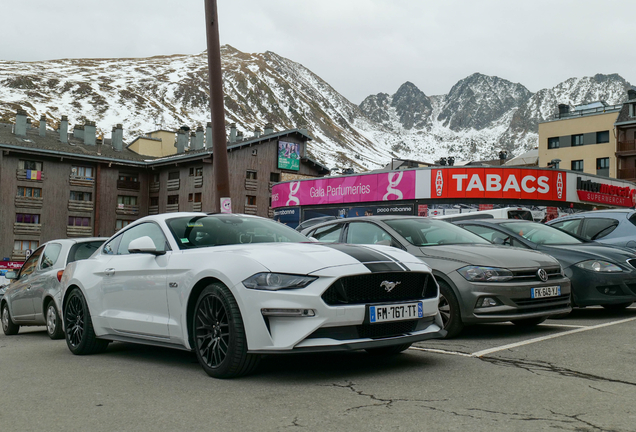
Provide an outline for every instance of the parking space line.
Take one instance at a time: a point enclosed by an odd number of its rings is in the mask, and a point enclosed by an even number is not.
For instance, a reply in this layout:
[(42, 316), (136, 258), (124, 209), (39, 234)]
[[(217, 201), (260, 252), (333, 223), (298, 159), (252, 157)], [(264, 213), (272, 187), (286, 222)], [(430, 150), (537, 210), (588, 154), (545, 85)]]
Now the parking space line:
[(562, 332), (552, 335), (535, 338), (515, 343), (492, 348), (473, 353), (469, 356), (476, 357), (481, 357), (485, 355), (509, 349), (527, 345), (551, 339), (586, 331), (597, 329), (629, 322), (636, 320), (636, 317), (626, 319), (592, 326), (584, 327)]
[(559, 324), (545, 323), (540, 325), (543, 326), (557, 327), (574, 328), (584, 328), (589, 327), (591, 326), (577, 325)]
[(430, 352), (439, 354), (454, 355), (468, 357), (473, 357), (473, 355), (472, 354), (453, 351), (451, 351), (436, 349), (425, 348), (415, 347), (411, 346), (413, 347), (408, 348), (412, 350), (417, 350), (426, 352)]

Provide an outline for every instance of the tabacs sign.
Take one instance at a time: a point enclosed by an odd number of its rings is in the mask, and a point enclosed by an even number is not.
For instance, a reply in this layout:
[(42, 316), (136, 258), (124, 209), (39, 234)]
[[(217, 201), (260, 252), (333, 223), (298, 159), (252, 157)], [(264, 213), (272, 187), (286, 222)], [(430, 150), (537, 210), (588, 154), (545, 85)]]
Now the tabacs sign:
[(278, 143), (278, 169), (282, 169), (298, 171), (300, 167), (300, 144), (288, 142), (280, 141)]

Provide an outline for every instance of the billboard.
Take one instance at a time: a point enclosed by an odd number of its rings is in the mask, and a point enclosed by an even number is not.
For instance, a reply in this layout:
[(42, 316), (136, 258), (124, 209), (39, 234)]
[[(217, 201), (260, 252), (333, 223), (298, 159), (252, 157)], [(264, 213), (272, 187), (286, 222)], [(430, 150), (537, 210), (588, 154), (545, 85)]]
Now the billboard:
[(278, 141), (278, 169), (294, 170), (298, 171), (300, 167), (300, 144), (282, 141)]

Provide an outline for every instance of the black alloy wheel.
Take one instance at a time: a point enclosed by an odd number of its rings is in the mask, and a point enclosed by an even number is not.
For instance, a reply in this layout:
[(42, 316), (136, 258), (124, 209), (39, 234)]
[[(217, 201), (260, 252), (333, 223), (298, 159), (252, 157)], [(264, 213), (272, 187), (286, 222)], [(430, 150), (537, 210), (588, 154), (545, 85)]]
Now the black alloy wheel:
[(84, 355), (102, 352), (107, 348), (109, 341), (98, 339), (95, 334), (87, 304), (85, 299), (79, 288), (74, 288), (69, 295), (64, 310), (64, 316), (65, 332), (67, 345), (72, 353), (78, 355)]
[(217, 378), (231, 378), (246, 375), (253, 371), (259, 363), (260, 356), (247, 353), (247, 340), (241, 315), (237, 302), (227, 287), (219, 283), (214, 283), (205, 288), (201, 293), (196, 303), (192, 328), (197, 359), (208, 375)]
[(455, 295), (450, 286), (445, 281), (438, 280), (438, 284), (440, 289), (438, 307), (443, 323), (443, 329), (447, 331), (445, 338), (452, 338), (458, 335), (463, 329), (464, 325), (461, 319), (459, 304)]
[(45, 308), (46, 312), (46, 321), (47, 333), (49, 337), (53, 340), (62, 339), (64, 336), (64, 332), (62, 324), (59, 315), (55, 306), (54, 302), (51, 300)]
[(8, 306), (5, 302), (2, 307), (1, 318), (3, 331), (5, 335), (14, 335), (18, 334), (20, 326), (15, 324), (12, 320), (9, 311)]

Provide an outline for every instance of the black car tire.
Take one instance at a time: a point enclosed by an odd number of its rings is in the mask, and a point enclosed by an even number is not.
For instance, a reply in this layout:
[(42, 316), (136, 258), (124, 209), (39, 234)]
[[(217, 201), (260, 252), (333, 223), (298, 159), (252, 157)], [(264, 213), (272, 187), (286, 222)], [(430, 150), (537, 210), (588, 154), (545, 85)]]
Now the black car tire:
[(5, 335), (14, 335), (18, 334), (20, 326), (13, 322), (8, 308), (8, 306), (5, 302), (2, 307), (2, 312), (1, 310), (0, 318), (2, 322), (3, 331)]
[(624, 302), (626, 303), (610, 304), (600, 305), (607, 310), (616, 311), (625, 309), (633, 304), (633, 302)]
[(440, 290), (438, 308), (442, 317), (443, 327), (447, 332), (446, 339), (452, 338), (458, 335), (463, 329), (464, 325), (461, 319), (460, 309), (458, 301), (451, 287), (445, 282), (439, 279), (438, 278), (438, 283)]
[(69, 295), (64, 308), (64, 323), (67, 346), (72, 353), (76, 355), (86, 355), (100, 353), (106, 350), (110, 341), (96, 338), (89, 309), (83, 294), (79, 288), (74, 288)]
[(393, 355), (398, 354), (408, 349), (411, 345), (411, 343), (406, 343), (408, 344), (404, 344), (384, 347), (372, 348), (365, 349), (366, 352), (372, 355)]
[(533, 327), (538, 325), (546, 321), (547, 317), (538, 317), (536, 318), (528, 318), (524, 319), (514, 320), (511, 321), (514, 325), (522, 327)]
[(234, 297), (228, 288), (220, 283), (213, 283), (205, 288), (198, 297), (194, 311), (191, 327), (194, 344), (193, 348), (200, 364), (208, 375), (215, 378), (232, 378), (246, 375), (254, 371), (260, 360), (260, 356), (247, 353), (248, 348), (244, 325), (238, 305)]
[(48, 336), (53, 340), (63, 339), (65, 335), (63, 327), (61, 320), (54, 302), (50, 301), (45, 307), (45, 315), (47, 331)]

